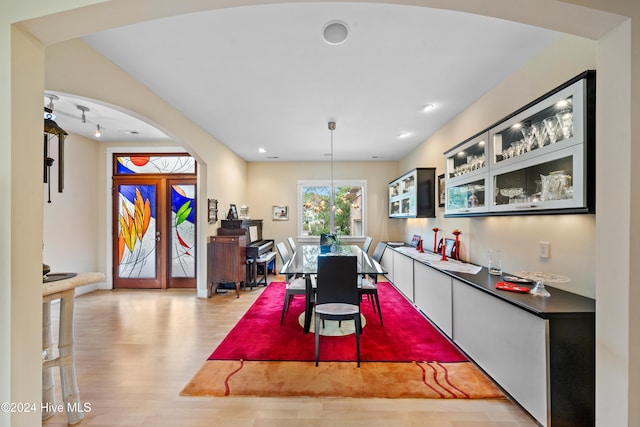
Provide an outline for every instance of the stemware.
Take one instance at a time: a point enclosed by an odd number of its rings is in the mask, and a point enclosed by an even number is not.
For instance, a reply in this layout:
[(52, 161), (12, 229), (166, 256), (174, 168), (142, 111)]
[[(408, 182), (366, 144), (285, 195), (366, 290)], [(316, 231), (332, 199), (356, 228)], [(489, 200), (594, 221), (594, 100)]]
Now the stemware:
[(509, 198), (509, 203), (514, 203), (514, 198), (520, 196), (523, 192), (523, 188), (518, 187), (516, 188), (504, 188), (500, 189), (500, 194), (504, 196)]
[(565, 112), (556, 114), (562, 134), (564, 140), (572, 137), (573, 133), (573, 116), (572, 112)]
[(533, 145), (536, 141), (536, 137), (534, 129), (532, 126), (529, 126), (521, 128), (521, 132), (524, 138), (524, 140), (525, 146), (532, 147), (533, 147)]
[(562, 135), (558, 119), (556, 116), (552, 116), (543, 120), (546, 129), (550, 144), (554, 144), (556, 142), (560, 139)]
[(543, 122), (536, 122), (531, 125), (531, 126), (533, 130), (534, 136), (538, 146), (540, 148), (544, 147), (545, 144), (547, 140), (547, 132), (545, 126)]

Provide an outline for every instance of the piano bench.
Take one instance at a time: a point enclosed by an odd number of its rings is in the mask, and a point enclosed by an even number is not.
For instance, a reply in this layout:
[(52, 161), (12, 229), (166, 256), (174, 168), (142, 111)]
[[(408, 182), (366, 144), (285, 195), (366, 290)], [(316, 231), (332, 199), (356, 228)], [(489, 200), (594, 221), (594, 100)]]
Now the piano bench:
[(256, 282), (256, 285), (268, 285), (268, 278), (269, 268), (271, 268), (271, 272), (275, 274), (275, 264), (276, 252), (267, 252), (255, 259), (255, 261), (258, 271), (262, 273), (262, 278)]

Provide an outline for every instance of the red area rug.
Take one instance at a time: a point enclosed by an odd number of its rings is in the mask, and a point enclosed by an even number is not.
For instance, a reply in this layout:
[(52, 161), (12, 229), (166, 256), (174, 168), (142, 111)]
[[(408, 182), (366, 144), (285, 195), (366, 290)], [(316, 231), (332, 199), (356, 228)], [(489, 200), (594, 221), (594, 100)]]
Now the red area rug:
[(412, 398), (505, 398), (497, 386), (470, 362), (388, 283), (379, 283), (379, 293), (382, 307), (384, 326), (380, 326), (378, 317), (367, 301), (361, 305), (366, 322), (361, 339), (361, 368), (356, 367), (354, 335), (321, 337), (320, 364), (315, 366), (314, 333), (304, 334), (298, 318), (304, 311), (304, 299), (300, 296), (295, 298), (283, 326), (279, 324), (284, 295), (284, 283), (272, 282), (179, 394), (186, 396), (274, 396)]
[[(382, 310), (384, 325), (380, 325), (378, 316), (366, 299), (361, 306), (361, 312), (367, 321), (361, 336), (361, 362), (437, 362), (446, 363), (467, 361), (466, 357), (434, 327), (389, 283), (380, 282), (378, 291)], [(284, 283), (272, 281), (248, 311), (210, 356), (208, 360), (281, 361), (315, 361), (314, 333), (304, 334), (298, 320), (300, 314), (304, 312), (304, 296), (296, 296), (285, 318), (284, 324), (280, 327), (280, 319), (285, 289)], [(352, 361), (356, 359), (354, 334), (345, 336), (329, 337), (320, 336), (320, 361)]]

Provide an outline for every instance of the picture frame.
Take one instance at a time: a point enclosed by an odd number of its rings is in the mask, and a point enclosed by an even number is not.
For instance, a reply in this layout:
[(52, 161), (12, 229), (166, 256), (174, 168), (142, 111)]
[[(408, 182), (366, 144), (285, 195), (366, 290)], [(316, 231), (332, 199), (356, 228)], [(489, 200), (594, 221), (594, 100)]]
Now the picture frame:
[(235, 204), (230, 204), (229, 213), (228, 211), (227, 218), (229, 220), (237, 220), (238, 218), (238, 214), (237, 209)]
[(272, 220), (277, 221), (289, 220), (289, 215), (288, 206), (284, 205), (273, 205), (272, 214)]
[(445, 174), (442, 174), (438, 176), (438, 206), (440, 207), (444, 207), (445, 205), (446, 193), (445, 178)]

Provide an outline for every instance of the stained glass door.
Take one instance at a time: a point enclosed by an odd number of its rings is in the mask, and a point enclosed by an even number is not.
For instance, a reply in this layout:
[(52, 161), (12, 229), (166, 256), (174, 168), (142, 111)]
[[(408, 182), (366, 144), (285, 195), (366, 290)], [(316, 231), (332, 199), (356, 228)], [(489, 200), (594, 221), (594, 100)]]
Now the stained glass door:
[(136, 154), (114, 154), (113, 182), (114, 186), (113, 212), (114, 248), (114, 288), (196, 288), (196, 162), (189, 154), (178, 153), (148, 154)]
[(164, 202), (164, 182), (159, 179), (125, 177), (114, 179), (114, 271), (113, 280), (114, 288), (162, 288), (166, 267), (161, 261), (164, 257), (165, 252), (162, 231), (165, 227)]
[(169, 179), (168, 188), (170, 204), (170, 219), (167, 232), (169, 247), (168, 251), (170, 262), (168, 269), (168, 287), (192, 288), (196, 286), (195, 280), (196, 274), (196, 204), (195, 194), (196, 190), (195, 180), (183, 179)]

